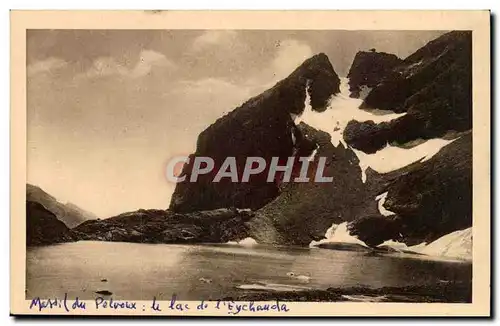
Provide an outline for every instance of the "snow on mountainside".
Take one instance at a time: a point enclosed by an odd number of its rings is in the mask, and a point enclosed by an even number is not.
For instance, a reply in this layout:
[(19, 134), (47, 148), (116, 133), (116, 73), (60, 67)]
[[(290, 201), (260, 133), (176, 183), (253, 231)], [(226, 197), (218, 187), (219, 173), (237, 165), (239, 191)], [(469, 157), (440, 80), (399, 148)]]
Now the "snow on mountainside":
[[(376, 123), (387, 122), (396, 119), (405, 115), (407, 113), (396, 113), (388, 111), (383, 114), (379, 114), (359, 109), (362, 100), (350, 97), (349, 84), (349, 78), (342, 77), (340, 87), (340, 94), (336, 95), (332, 97), (327, 108), (324, 112), (317, 112), (312, 109), (310, 105), (310, 99), (306, 91), (305, 108), (303, 113), (295, 118), (295, 124), (303, 122), (316, 129), (329, 133), (331, 137), (331, 141), (334, 146), (338, 146), (341, 142), (345, 147), (347, 144), (343, 136), (344, 130), (349, 122), (353, 120), (358, 122), (373, 121)], [(360, 162), (359, 164), (362, 172), (361, 179), (366, 183), (366, 170), (369, 166), (374, 170), (380, 173), (385, 173), (402, 168), (421, 159), (426, 160), (433, 156), (443, 147), (453, 141), (437, 138), (431, 139), (411, 148), (405, 148), (394, 146), (388, 144), (383, 148), (372, 154), (367, 154), (359, 150), (353, 149)]]
[[(430, 243), (423, 243), (412, 246), (408, 246), (403, 243), (391, 240), (386, 241), (377, 247), (384, 248), (388, 247), (400, 252), (420, 254), (428, 256), (437, 257), (450, 258), (468, 261), (472, 261), (472, 227), (467, 229), (456, 231), (446, 235)], [(356, 244), (364, 247), (368, 247), (365, 243), (349, 233), (347, 226), (347, 221), (339, 225), (333, 224), (327, 231), (325, 235), (325, 239), (318, 241), (312, 241), (309, 246), (313, 248), (327, 244)]]

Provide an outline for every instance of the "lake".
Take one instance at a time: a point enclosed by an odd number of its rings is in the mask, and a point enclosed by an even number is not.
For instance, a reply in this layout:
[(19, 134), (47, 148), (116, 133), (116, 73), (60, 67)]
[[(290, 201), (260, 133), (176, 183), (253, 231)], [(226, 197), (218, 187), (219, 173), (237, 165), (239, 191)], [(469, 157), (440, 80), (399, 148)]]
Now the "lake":
[(470, 282), (472, 275), (472, 264), (467, 262), (435, 260), (422, 256), (394, 253), (375, 254), (363, 252), (309, 248), (274, 247), (261, 245), (246, 247), (228, 244), (208, 245), (179, 245), (81, 241), (27, 249), (26, 299), (37, 297), (46, 298), (63, 297), (66, 292), (70, 298), (93, 299), (100, 295), (96, 291), (110, 291), (114, 299), (133, 300), (150, 300), (155, 296), (160, 300), (169, 300), (174, 293), (180, 300), (217, 299), (228, 297), (237, 297), (243, 294), (259, 291), (277, 292), (281, 291), (353, 287), (360, 286), (371, 288), (408, 286), (460, 282)]

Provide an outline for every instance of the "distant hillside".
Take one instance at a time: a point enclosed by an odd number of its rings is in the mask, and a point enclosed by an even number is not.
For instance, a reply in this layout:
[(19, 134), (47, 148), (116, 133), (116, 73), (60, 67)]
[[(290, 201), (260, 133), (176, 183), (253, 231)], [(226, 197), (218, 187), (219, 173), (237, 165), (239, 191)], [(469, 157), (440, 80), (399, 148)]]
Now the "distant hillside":
[(61, 203), (55, 198), (41, 189), (40, 187), (29, 184), (27, 184), (26, 193), (26, 200), (39, 203), (45, 207), (49, 211), (53, 214), (69, 228), (72, 228), (87, 220), (98, 219), (94, 214), (86, 211), (72, 203), (67, 203), (65, 204)]

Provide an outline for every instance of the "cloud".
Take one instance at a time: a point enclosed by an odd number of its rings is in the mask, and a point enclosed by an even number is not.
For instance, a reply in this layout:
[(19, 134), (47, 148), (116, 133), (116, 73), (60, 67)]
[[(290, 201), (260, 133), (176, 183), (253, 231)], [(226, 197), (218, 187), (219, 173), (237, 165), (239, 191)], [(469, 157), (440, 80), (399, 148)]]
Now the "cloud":
[(209, 78), (211, 77), (197, 80), (190, 80), (180, 81), (176, 90), (179, 91), (184, 91), (190, 94), (201, 94), (199, 93), (214, 95), (219, 95), (223, 93), (232, 93), (235, 91), (243, 89), (236, 85), (223, 79), (213, 78)]
[(61, 59), (53, 57), (52, 57), (45, 60), (35, 62), (27, 66), (27, 72), (28, 76), (32, 76), (36, 75), (40, 73), (49, 72), (51, 72), (58, 69), (63, 68), (67, 66), (67, 62)]
[(194, 39), (191, 49), (195, 52), (201, 51), (208, 47), (226, 45), (224, 46), (230, 45), (236, 40), (237, 36), (237, 32), (233, 30), (207, 30), (201, 34), (201, 35)]
[(100, 77), (112, 75), (118, 75), (126, 77), (135, 78), (146, 76), (151, 72), (154, 67), (163, 67), (171, 69), (175, 69), (176, 65), (162, 54), (158, 52), (150, 50), (142, 50), (139, 55), (139, 59), (137, 63), (134, 67), (130, 68), (117, 62), (114, 58), (108, 57), (101, 57), (95, 60), (92, 67), (85, 73), (86, 77)]
[(165, 67), (175, 69), (176, 65), (162, 54), (151, 50), (143, 50), (140, 54), (140, 58), (138, 62), (131, 72), (130, 71), (131, 76), (136, 77), (140, 77), (149, 74), (154, 66), (161, 67)]

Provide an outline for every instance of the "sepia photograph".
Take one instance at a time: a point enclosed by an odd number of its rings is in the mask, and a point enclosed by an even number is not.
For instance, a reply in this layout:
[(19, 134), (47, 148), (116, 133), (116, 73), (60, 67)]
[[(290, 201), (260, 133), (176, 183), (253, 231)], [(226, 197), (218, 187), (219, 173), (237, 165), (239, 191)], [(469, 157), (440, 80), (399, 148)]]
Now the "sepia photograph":
[[(377, 307), (395, 303), (439, 307), (454, 303), (474, 307), (481, 303), (480, 312), (489, 313), (489, 110), (489, 12), (466, 12), (444, 24), (411, 26), (371, 28), (354, 22), (347, 28), (282, 26), (245, 28), (237, 26), (237, 15), (220, 13), (236, 21), (231, 28), (194, 26), (169, 25), (169, 12), (136, 12), (142, 19), (167, 22), (164, 28), (120, 24), (119, 28), (35, 26), (27, 23), (18, 60), (23, 73), (16, 76), (24, 106), (11, 108), (24, 126), (11, 132), (20, 144), (19, 178), (12, 178), (13, 198), (21, 214), (11, 215), (11, 241), (15, 255), (16, 310), (21, 314), (171, 314), (243, 316), (272, 314), (281, 316), (307, 314), (307, 305), (318, 308), (317, 315), (331, 315), (340, 302), (363, 314), (364, 304), (377, 304), (365, 314), (376, 314)], [(481, 105), (476, 104), (478, 87), (486, 92)], [(472, 20), (487, 27), (478, 33)], [(418, 21), (418, 12), (408, 16)]]

